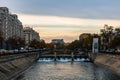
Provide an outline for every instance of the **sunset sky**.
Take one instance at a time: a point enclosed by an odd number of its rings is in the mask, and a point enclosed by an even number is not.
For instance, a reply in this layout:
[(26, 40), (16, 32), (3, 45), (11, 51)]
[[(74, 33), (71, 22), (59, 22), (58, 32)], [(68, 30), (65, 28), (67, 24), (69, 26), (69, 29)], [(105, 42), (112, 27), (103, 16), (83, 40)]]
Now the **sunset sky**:
[(50, 39), (58, 38), (62, 38), (66, 41), (64, 42), (70, 42), (78, 38), (81, 33), (100, 33), (100, 29), (103, 28), (104, 24), (107, 24), (112, 26), (119, 27), (120, 21), (120, 0), (0, 0), (0, 7), (8, 7), (11, 13), (14, 14), (14, 13), (18, 15), (18, 17), (23, 24), (24, 25), (30, 25), (38, 32), (39, 32), (41, 38), (45, 40), (46, 42), (50, 42), (52, 40)]

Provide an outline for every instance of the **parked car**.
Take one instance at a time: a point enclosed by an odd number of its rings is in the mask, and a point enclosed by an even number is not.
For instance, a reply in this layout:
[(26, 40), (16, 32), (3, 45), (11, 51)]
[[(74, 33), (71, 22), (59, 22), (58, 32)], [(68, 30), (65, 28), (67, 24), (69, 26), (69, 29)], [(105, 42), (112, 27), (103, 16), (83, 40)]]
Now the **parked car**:
[(19, 50), (18, 49), (14, 49), (14, 53), (17, 53)]
[(8, 50), (2, 49), (0, 49), (0, 54), (6, 53), (7, 51)]
[(116, 53), (120, 53), (120, 49), (116, 49), (115, 51)]
[(14, 53), (14, 50), (8, 50), (8, 53)]

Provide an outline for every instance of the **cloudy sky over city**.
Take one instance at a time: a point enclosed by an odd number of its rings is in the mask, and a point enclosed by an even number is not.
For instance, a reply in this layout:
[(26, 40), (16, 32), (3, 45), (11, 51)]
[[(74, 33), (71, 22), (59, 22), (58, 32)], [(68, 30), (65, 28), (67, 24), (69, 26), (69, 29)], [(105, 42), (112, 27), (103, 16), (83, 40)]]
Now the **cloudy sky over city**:
[(23, 24), (24, 25), (30, 25), (37, 31), (38, 31), (42, 39), (44, 39), (48, 42), (50, 42), (51, 39), (56, 38), (64, 38), (66, 42), (72, 41), (79, 38), (77, 37), (82, 33), (99, 33), (101, 28), (103, 28), (104, 24), (112, 25), (113, 26), (118, 27), (120, 22), (120, 0), (0, 0), (0, 6), (3, 7), (8, 7), (10, 11), (12, 14), (16, 13)]

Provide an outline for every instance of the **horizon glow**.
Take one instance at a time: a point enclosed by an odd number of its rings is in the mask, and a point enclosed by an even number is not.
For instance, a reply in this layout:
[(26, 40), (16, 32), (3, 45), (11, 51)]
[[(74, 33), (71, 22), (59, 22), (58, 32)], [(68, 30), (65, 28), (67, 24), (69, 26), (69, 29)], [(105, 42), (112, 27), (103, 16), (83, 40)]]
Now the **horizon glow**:
[(64, 42), (70, 42), (74, 40), (78, 39), (79, 35), (82, 33), (99, 33), (101, 28), (103, 28), (104, 24), (107, 24), (111, 26), (118, 27), (119, 27), (120, 20), (116, 20), (100, 19), (91, 19), (75, 18), (67, 17), (53, 16), (41, 15), (37, 15), (21, 14), (17, 14), (20, 20), (21, 22), (22, 20), (23, 25), (29, 25), (38, 32), (39, 32), (41, 38), (46, 40), (46, 42), (51, 42), (51, 39), (58, 38), (62, 38), (66, 41)]

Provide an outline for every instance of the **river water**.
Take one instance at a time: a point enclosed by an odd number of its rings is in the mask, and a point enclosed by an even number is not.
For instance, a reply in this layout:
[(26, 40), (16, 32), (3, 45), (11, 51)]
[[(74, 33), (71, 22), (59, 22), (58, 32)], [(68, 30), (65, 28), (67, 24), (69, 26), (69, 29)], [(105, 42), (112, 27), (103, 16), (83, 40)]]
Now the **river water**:
[(37, 63), (32, 66), (20, 76), (15, 80), (120, 80), (120, 77), (117, 76), (107, 69), (100, 67), (99, 67), (94, 64), (90, 62), (77, 61), (77, 62), (57, 61), (58, 62), (50, 61), (38, 61)]

